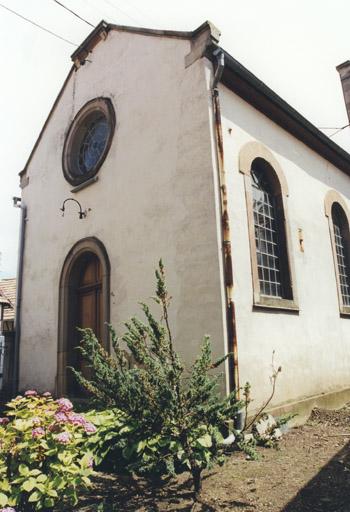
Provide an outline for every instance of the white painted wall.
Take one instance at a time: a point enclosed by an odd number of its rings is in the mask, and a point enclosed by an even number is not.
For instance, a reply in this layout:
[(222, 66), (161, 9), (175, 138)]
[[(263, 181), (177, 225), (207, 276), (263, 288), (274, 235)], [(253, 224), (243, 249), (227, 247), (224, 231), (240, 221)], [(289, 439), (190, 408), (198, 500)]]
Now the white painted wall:
[[(234, 293), (237, 319), (238, 354), (241, 385), (246, 381), (251, 382), (255, 408), (270, 394), (271, 357), (274, 349), (276, 366), (281, 365), (283, 369), (278, 379), (277, 391), (272, 405), (276, 406), (308, 397), (349, 388), (350, 382), (350, 318), (340, 318), (332, 252), (327, 218), (324, 213), (324, 199), (327, 191), (333, 188), (342, 194), (350, 206), (350, 178), (297, 140), (225, 87), (220, 85), (220, 95), (224, 142), (225, 166), (227, 177), (235, 288)], [(244, 179), (238, 168), (238, 153), (246, 142), (258, 140), (271, 150), (281, 165), (289, 186), (288, 207), (292, 246), (300, 311), (298, 315), (280, 311), (252, 310), (252, 286)], [(299, 251), (298, 228), (303, 229), (305, 252)]]
[[(111, 264), (111, 320), (119, 333), (123, 331), (123, 322), (137, 311), (137, 302), (152, 296), (154, 289), (153, 271), (160, 256), (164, 259), (173, 300), (171, 318), (177, 345), (187, 363), (191, 363), (204, 333), (212, 334), (215, 357), (225, 352), (225, 313), (223, 296), (217, 175), (210, 88), (212, 76), (211, 64), (205, 59), (198, 60), (186, 69), (183, 61), (190, 48), (190, 41), (117, 32), (110, 32), (106, 41), (96, 46), (87, 63), (74, 74), (67, 86), (28, 168), (29, 185), (23, 189), (23, 199), (28, 208), (24, 265), (20, 367), (20, 387), (54, 391), (57, 367), (58, 287), (63, 262), (71, 247), (83, 237), (95, 236), (105, 245)], [(350, 319), (339, 317), (338, 301), (327, 219), (324, 214), (324, 198), (330, 188), (341, 191), (350, 206), (350, 181), (348, 177), (224, 87), (220, 85), (220, 95), (232, 241), (240, 382), (250, 381), (256, 407), (269, 395), (272, 351), (276, 351), (275, 362), (283, 367), (273, 406), (349, 387), (350, 341)], [(247, 219), (243, 177), (238, 168), (239, 150), (247, 141), (263, 142), (274, 154), (285, 173), (289, 188), (288, 209), (300, 312), (296, 315), (280, 311), (252, 311), (252, 288)], [(76, 113), (88, 101), (99, 96), (110, 97), (116, 110), (117, 128), (109, 153), (98, 175), (99, 181), (74, 195), (63, 176), (61, 158), (66, 132)], [(58, 211), (66, 197), (74, 197), (91, 210), (85, 220), (79, 220), (74, 204), (68, 204), (64, 218)], [(305, 252), (299, 251), (298, 228), (303, 229)]]
[[(138, 310), (137, 302), (153, 295), (155, 282), (153, 272), (159, 258), (163, 258), (167, 272), (169, 289), (174, 297), (171, 309), (171, 319), (177, 345), (187, 364), (192, 360), (204, 333), (212, 334), (215, 356), (224, 354), (223, 316), (217, 229), (217, 214), (214, 203), (213, 144), (211, 133), (209, 82), (211, 75), (207, 60), (198, 60), (185, 70), (184, 58), (191, 48), (188, 40), (139, 35), (112, 31), (106, 40), (96, 46), (87, 63), (76, 72), (68, 84), (28, 168), (29, 185), (23, 189), (23, 199), (28, 208), (24, 269), (20, 363), (20, 387), (54, 391), (57, 366), (58, 295), (60, 274), (65, 257), (73, 245), (84, 237), (95, 236), (105, 245), (111, 262), (111, 321), (120, 334), (123, 329), (122, 323)], [(66, 132), (76, 113), (86, 102), (98, 96), (111, 97), (116, 113), (117, 127), (109, 153), (98, 175), (98, 182), (73, 195), (63, 176), (61, 158)], [(87, 218), (79, 221), (75, 204), (67, 204), (66, 215), (62, 217), (59, 209), (66, 197), (76, 197), (84, 208), (91, 208)]]

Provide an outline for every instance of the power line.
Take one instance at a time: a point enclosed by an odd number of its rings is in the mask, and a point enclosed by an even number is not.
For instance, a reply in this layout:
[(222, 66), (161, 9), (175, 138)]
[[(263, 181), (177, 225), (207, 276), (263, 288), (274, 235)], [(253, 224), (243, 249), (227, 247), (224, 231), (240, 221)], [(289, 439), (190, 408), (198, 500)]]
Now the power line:
[(88, 21), (72, 10), (67, 7), (57, 0), (53, 0), (53, 1), (66, 10), (72, 14), (76, 17), (90, 26), (94, 28), (95, 28), (95, 25), (94, 25)]
[(151, 23), (157, 25), (158, 23), (152, 15), (150, 18), (149, 14), (146, 14), (146, 12), (140, 9), (137, 5), (132, 2), (129, 1), (128, 3), (135, 9), (144, 17), (146, 16)]
[(331, 137), (332, 137), (341, 131), (350, 126), (350, 123), (338, 129), (333, 133), (328, 136)]
[(139, 21), (135, 18), (119, 7), (113, 2), (112, 2), (109, 0), (103, 0), (113, 8), (121, 13), (126, 16), (133, 21), (138, 25), (141, 25)]
[(338, 126), (336, 127), (318, 127), (318, 129), (323, 130), (336, 130), (341, 128), (343, 128)]
[(80, 45), (78, 45), (68, 40), (59, 35), (52, 31), (35, 22), (12, 10), (6, 6), (0, 3), (0, 7), (1, 7), (15, 15), (28, 22), (46, 32), (67, 43), (76, 47)]

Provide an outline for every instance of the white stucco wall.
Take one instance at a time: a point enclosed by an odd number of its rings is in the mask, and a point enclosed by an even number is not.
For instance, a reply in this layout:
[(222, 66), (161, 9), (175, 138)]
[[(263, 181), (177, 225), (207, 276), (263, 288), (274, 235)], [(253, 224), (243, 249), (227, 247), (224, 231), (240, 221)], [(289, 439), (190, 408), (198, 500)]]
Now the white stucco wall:
[[(272, 405), (276, 406), (316, 395), (339, 391), (350, 387), (350, 318), (340, 318), (333, 259), (327, 218), (324, 212), (324, 199), (328, 190), (334, 189), (340, 192), (350, 206), (350, 178), (278, 126), (225, 87), (220, 85), (220, 94), (224, 142), (225, 166), (227, 177), (232, 243), (238, 347), (238, 355), (241, 385), (246, 381), (251, 382), (255, 408), (264, 401), (270, 393), (271, 358), (274, 349), (276, 366), (281, 365), (283, 370), (278, 379), (276, 394)], [(299, 315), (282, 311), (253, 310), (253, 296), (246, 205), (243, 174), (239, 172), (238, 160), (240, 150), (245, 143), (257, 140), (270, 149), (282, 167), (289, 187), (288, 208), (292, 247), (291, 254), (295, 266), (296, 286), (300, 309)], [(301, 252), (298, 239), (298, 228), (303, 230), (305, 251)]]
[[(53, 114), (28, 169), (29, 184), (23, 190), (23, 199), (28, 209), (25, 246), (20, 359), (20, 387), (54, 391), (57, 368), (57, 340), (59, 285), (60, 272), (67, 253), (76, 242), (84, 237), (95, 236), (105, 245), (111, 264), (111, 321), (120, 334), (123, 328), (122, 323), (138, 310), (137, 302), (153, 295), (155, 282), (153, 271), (160, 256), (166, 265), (168, 287), (174, 297), (171, 309), (171, 320), (177, 345), (187, 364), (191, 361), (204, 334), (212, 334), (215, 356), (223, 355), (224, 349), (223, 310), (217, 230), (217, 214), (214, 201), (213, 144), (211, 133), (209, 81), (211, 68), (203, 58), (185, 69), (184, 57), (190, 50), (190, 41), (112, 31), (106, 40), (95, 47), (87, 63), (78, 70), (69, 81)], [(97, 182), (75, 194), (63, 176), (61, 158), (66, 132), (76, 113), (88, 101), (99, 96), (111, 97), (116, 113), (117, 125), (110, 151), (99, 173)], [(60, 207), (66, 197), (75, 197), (84, 208), (92, 208), (85, 220), (78, 220), (76, 204), (68, 203), (65, 217), (61, 216)]]

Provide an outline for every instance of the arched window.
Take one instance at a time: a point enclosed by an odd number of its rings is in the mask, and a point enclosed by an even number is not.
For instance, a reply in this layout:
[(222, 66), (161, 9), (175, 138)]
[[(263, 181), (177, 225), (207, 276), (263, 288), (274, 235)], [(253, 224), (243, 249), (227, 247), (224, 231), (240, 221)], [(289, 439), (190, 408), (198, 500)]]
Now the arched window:
[(289, 275), (286, 276), (283, 270), (284, 262), (286, 258), (285, 243), (282, 219), (279, 218), (281, 211), (278, 204), (279, 200), (279, 190), (276, 191), (271, 180), (271, 171), (267, 162), (258, 157), (253, 161), (251, 170), (254, 220), (256, 250), (258, 271), (260, 287), (260, 294), (268, 296), (282, 298), (286, 296), (290, 297), (290, 290)]
[(336, 252), (338, 273), (339, 277), (340, 292), (342, 300), (343, 306), (350, 306), (350, 284), (349, 261), (349, 225), (344, 211), (338, 203), (334, 203), (332, 207), (332, 217), (334, 233), (335, 250)]
[(339, 308), (341, 314), (350, 314), (350, 243), (349, 220), (349, 214), (347, 206), (341, 195), (332, 189), (327, 194), (325, 200), (325, 212), (329, 222), (330, 235), (338, 294)]
[(242, 150), (240, 156), (240, 170), (245, 176), (245, 182), (252, 274), (254, 301), (254, 306), (275, 307), (281, 309), (298, 309), (295, 292), (293, 275), (294, 271), (290, 256), (290, 243), (289, 228), (286, 219), (286, 198), (288, 194), (287, 184), (279, 164), (267, 148), (258, 143), (248, 143)]
[(89, 370), (77, 347), (81, 338), (78, 328), (91, 328), (104, 347), (108, 350), (108, 331), (105, 324), (109, 321), (109, 264), (106, 252), (103, 246), (97, 239), (89, 238), (79, 242), (73, 248), (67, 257), (62, 270), (60, 290), (60, 316), (58, 354), (58, 375), (57, 384), (58, 392), (62, 394), (66, 393), (71, 396), (79, 396), (81, 392), (75, 381), (72, 372), (66, 368), (71, 366), (81, 371), (85, 376), (89, 376)]

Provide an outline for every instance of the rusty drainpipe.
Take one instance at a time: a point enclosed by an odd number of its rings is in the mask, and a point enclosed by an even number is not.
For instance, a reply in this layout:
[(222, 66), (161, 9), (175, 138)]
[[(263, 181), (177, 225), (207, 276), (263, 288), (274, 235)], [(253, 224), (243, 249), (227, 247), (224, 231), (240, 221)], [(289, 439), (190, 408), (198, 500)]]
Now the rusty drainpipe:
[(218, 174), (220, 193), (222, 236), (222, 248), (224, 271), (225, 290), (227, 321), (228, 351), (232, 353), (233, 357), (229, 359), (229, 381), (230, 391), (236, 388), (239, 397), (239, 384), (238, 361), (235, 309), (233, 298), (233, 276), (231, 250), (230, 225), (227, 204), (227, 196), (226, 175), (224, 165), (224, 155), (219, 93), (217, 86), (221, 78), (225, 63), (223, 51), (219, 47), (213, 53), (217, 60), (217, 66), (215, 72), (212, 88), (213, 109), (215, 126), (218, 168)]

